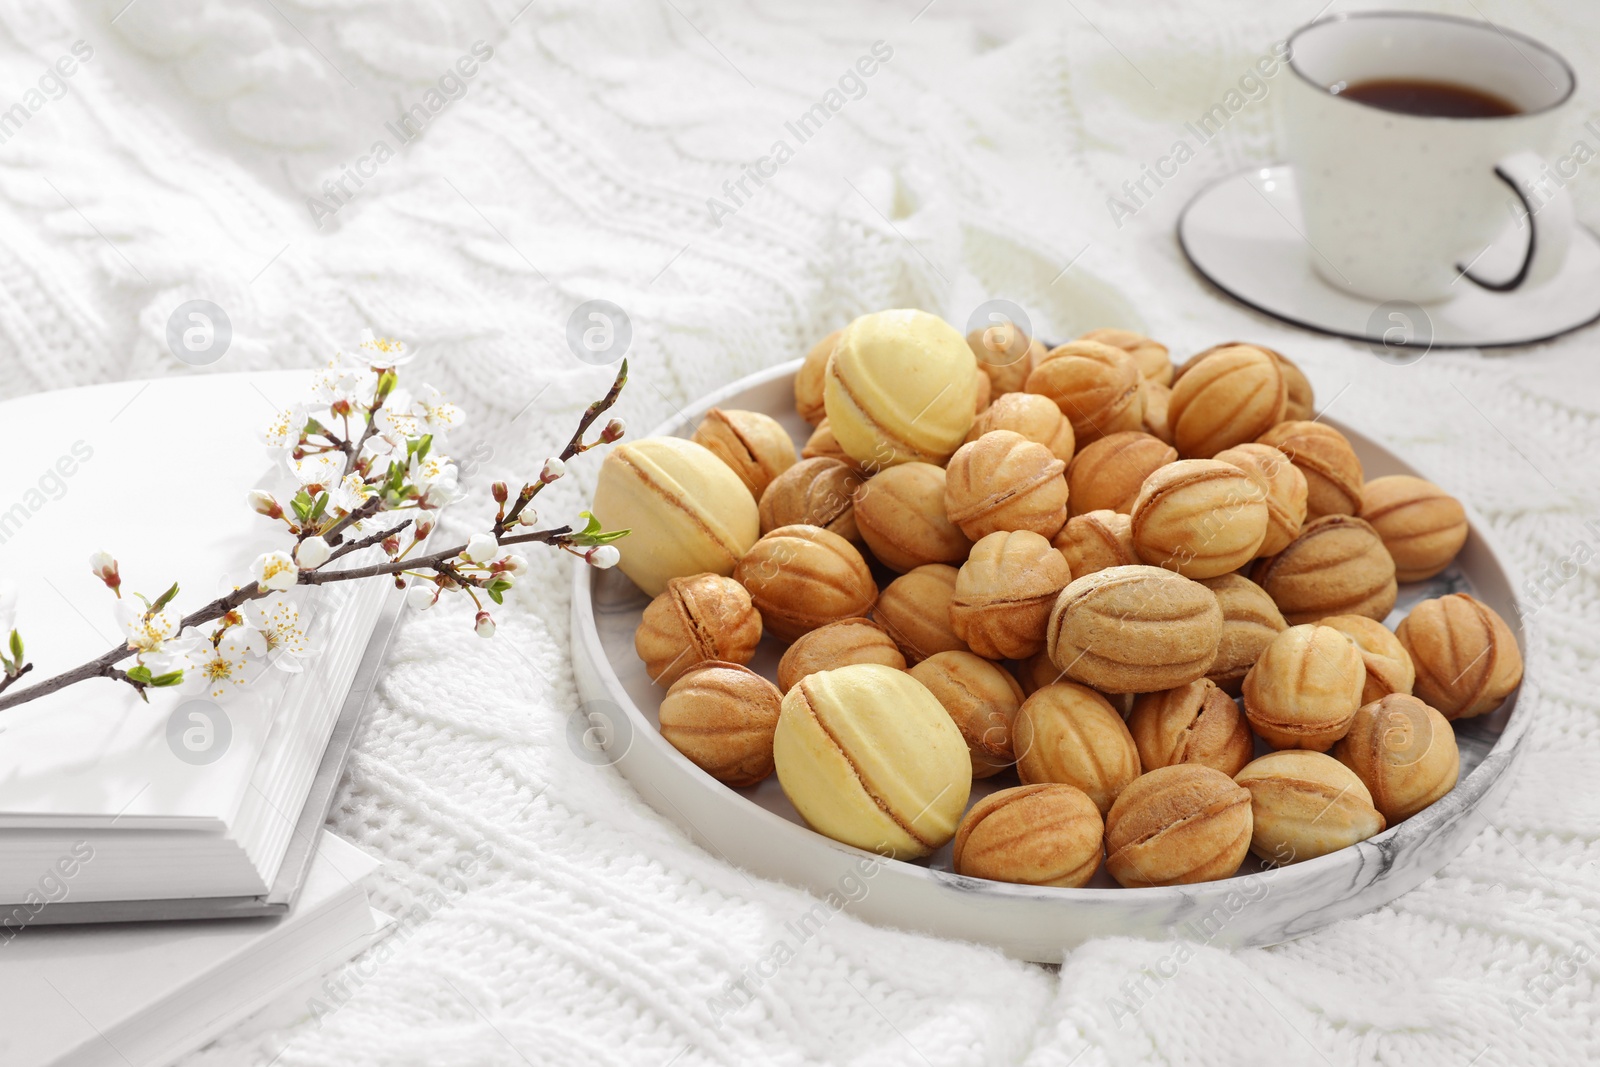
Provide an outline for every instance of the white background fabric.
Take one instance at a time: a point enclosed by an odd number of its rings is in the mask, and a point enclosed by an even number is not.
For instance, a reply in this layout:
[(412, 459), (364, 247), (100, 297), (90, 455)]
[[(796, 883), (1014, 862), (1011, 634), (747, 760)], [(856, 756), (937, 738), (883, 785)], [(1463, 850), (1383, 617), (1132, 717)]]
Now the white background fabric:
[[(1178, 210), (1202, 183), (1280, 155), (1273, 82), (1122, 228), (1113, 226), (1105, 203), (1318, 5), (1212, 1), (985, 6), (953, 0), (882, 5), (476, 1), (5, 0), (0, 5), (0, 107), (9, 107), (78, 38), (95, 54), (0, 150), (0, 395), (185, 371), (164, 346), (166, 318), (182, 300), (208, 298), (228, 310), (236, 338), (216, 371), (310, 365), (369, 325), (425, 350), (410, 375), (436, 382), (475, 417), (455, 451), (476, 458), (471, 485), (531, 475), (609, 378), (567, 353), (563, 325), (578, 302), (603, 296), (630, 312), (634, 379), (620, 410), (640, 431), (720, 382), (788, 358), (861, 311), (914, 304), (961, 323), (980, 299), (1003, 295), (1033, 310), (1043, 335), (1060, 337), (1135, 314), (1180, 357), (1223, 339), (1259, 340), (1299, 360), (1337, 417), (1381, 438), (1478, 508), (1530, 576), (1586, 546), (1599, 551), (1596, 332), (1504, 354), (1438, 353), (1400, 368), (1359, 347), (1296, 332), (1224, 301), (1185, 268), (1172, 234)], [(332, 825), (386, 860), (377, 903), (431, 916), (384, 958), (345, 976), (343, 993), (293, 997), (186, 1061), (198, 1065), (781, 1064), (1570, 1064), (1600, 1060), (1595, 989), (1600, 846), (1597, 563), (1580, 566), (1533, 619), (1522, 713), (1537, 717), (1509, 804), (1456, 861), (1394, 905), (1270, 951), (1200, 950), (1169, 979), (1144, 981), (1136, 1013), (1110, 1001), (1172, 948), (1110, 939), (1071, 952), (1057, 973), (974, 947), (872, 928), (842, 914), (719, 1028), (711, 1004), (811, 901), (708, 855), (645, 805), (615, 771), (576, 760), (564, 732), (576, 699), (568, 661), (567, 562), (542, 556), (492, 643), (475, 638), (460, 607), (411, 617), (397, 641)], [(1563, 142), (1600, 107), (1600, 16), (1581, 0), (1469, 0), (1427, 6), (1504, 21), (1564, 49), (1581, 78)], [(495, 50), (458, 98), (319, 229), (305, 203), (360, 156), (479, 39)], [(714, 226), (706, 205), (879, 39), (894, 56), (747, 204)], [(553, 521), (574, 516), (594, 482), (592, 457), (544, 500)], [(1574, 182), (1582, 218), (1600, 224), (1593, 166)], [(484, 523), (488, 509), (469, 502), (448, 519), (457, 531)], [(150, 478), (182, 499), (182, 459)]]

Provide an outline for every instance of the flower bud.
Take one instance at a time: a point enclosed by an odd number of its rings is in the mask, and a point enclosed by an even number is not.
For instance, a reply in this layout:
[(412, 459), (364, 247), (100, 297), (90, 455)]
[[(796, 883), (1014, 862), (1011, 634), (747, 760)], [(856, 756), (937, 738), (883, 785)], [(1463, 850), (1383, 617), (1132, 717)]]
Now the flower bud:
[(295, 551), (295, 561), (301, 569), (311, 570), (319, 567), (331, 557), (331, 548), (326, 540), (317, 534), (301, 541)]
[(393, 556), (399, 552), (400, 548), (400, 540), (398, 535), (390, 535), (383, 540), (382, 546), (386, 554)]
[(507, 484), (503, 481), (497, 481), (492, 484), (491, 489), (492, 495), (497, 503), (504, 504), (508, 498), (508, 489)]
[(412, 608), (418, 610), (424, 610), (431, 607), (436, 601), (440, 590), (434, 583), (423, 580), (416, 580), (409, 588), (406, 595), (406, 603)]
[(495, 632), (495, 624), (488, 611), (479, 611), (476, 616), (475, 631), (479, 637), (488, 638), (493, 637)]
[(626, 429), (624, 420), (617, 417), (608, 422), (601, 435), (601, 442), (606, 443), (613, 443), (623, 438)]
[(485, 564), (494, 559), (499, 553), (499, 546), (495, 537), (488, 533), (479, 533), (472, 536), (462, 554), (469, 562), (480, 564)]
[(260, 490), (251, 490), (247, 497), (250, 506), (257, 513), (273, 519), (279, 519), (283, 517), (283, 509), (273, 494)]
[(565, 463), (559, 458), (553, 457), (548, 459), (539, 477), (542, 484), (548, 484), (562, 477), (565, 473)]
[(620, 560), (620, 551), (612, 545), (603, 545), (590, 549), (585, 555), (586, 560), (597, 569), (609, 569), (617, 564)]
[(530, 508), (526, 508), (519, 517), (519, 525), (531, 527), (537, 524), (538, 520), (538, 515), (535, 509)]
[(505, 561), (505, 568), (509, 573), (520, 576), (528, 572), (529, 566), (527, 558), (518, 554), (510, 554)]
[(413, 535), (415, 540), (420, 542), (427, 539), (434, 527), (433, 521), (429, 519), (420, 519), (413, 525)]
[(102, 580), (106, 586), (116, 592), (119, 598), (121, 580), (117, 562), (110, 554), (100, 550), (90, 556), (90, 567), (93, 574)]

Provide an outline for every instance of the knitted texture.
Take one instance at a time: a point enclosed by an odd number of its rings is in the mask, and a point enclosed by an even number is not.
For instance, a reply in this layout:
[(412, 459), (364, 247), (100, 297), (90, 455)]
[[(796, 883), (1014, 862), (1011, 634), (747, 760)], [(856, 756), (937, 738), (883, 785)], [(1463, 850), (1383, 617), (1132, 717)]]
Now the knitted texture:
[[(1592, 332), (1504, 354), (1438, 353), (1399, 367), (1358, 346), (1297, 332), (1225, 301), (1194, 278), (1171, 236), (1179, 210), (1206, 181), (1281, 157), (1274, 79), (1118, 226), (1107, 206), (1314, 8), (1229, 0), (1015, 5), (993, 14), (974, 0), (867, 5), (430, 0), (224, 3), (219, 0), (0, 0), (7, 108), (81, 37), (95, 52), (0, 148), (0, 397), (118, 378), (190, 373), (166, 348), (167, 317), (186, 299), (214, 300), (229, 314), (235, 337), (214, 371), (311, 365), (370, 325), (421, 349), (409, 376), (437, 383), (475, 419), (454, 444), (477, 496), (448, 515), (448, 534), (485, 527), (487, 483), (525, 478), (560, 445), (614, 370), (577, 361), (564, 342), (567, 318), (583, 300), (610, 299), (631, 316), (633, 381), (619, 410), (637, 432), (731, 379), (796, 355), (859, 312), (918, 305), (963, 326), (981, 300), (1003, 296), (1028, 308), (1042, 337), (1063, 338), (1096, 325), (1143, 325), (1181, 356), (1238, 337), (1280, 348), (1306, 368), (1324, 409), (1389, 445), (1478, 510), (1526, 576), (1554, 575), (1531, 627), (1521, 713), (1535, 719), (1508, 803), (1457, 860), (1390, 906), (1277, 948), (1245, 952), (1106, 939), (1071, 952), (1058, 970), (1014, 963), (982, 948), (872, 927), (839, 913), (770, 976), (755, 969), (813, 899), (735, 868), (658, 816), (616, 772), (574, 754), (567, 559), (538, 555), (491, 642), (477, 639), (460, 604), (409, 616), (398, 635), (330, 824), (386, 861), (373, 901), (409, 922), (359, 963), (280, 1002), (186, 1061), (186, 1065), (804, 1064), (1567, 1064), (1600, 1061), (1593, 912), (1600, 903), (1598, 524), (1600, 387)], [(1581, 79), (1559, 143), (1570, 145), (1599, 102), (1600, 8), (1555, 0), (1485, 9), (1566, 51)], [(894, 50), (804, 142), (789, 130), (881, 40)], [(592, 457), (540, 500), (550, 522), (573, 518), (595, 483)], [(1592, 167), (1571, 183), (1583, 218), (1600, 223)], [(770, 179), (745, 175), (782, 138), (792, 151)], [(421, 102), (429, 119), (406, 143), (389, 126)]]

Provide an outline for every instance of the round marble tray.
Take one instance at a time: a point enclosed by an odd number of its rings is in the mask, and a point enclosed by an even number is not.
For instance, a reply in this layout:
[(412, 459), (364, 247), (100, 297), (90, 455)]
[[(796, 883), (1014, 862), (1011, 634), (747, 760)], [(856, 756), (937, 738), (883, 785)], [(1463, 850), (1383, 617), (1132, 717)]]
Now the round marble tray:
[[(1092, 886), (1077, 890), (1013, 885), (958, 876), (951, 869), (949, 845), (923, 863), (888, 860), (826, 838), (806, 827), (773, 778), (750, 790), (733, 790), (717, 782), (672, 748), (657, 732), (657, 711), (663, 691), (651, 682), (633, 649), (633, 635), (648, 599), (619, 571), (598, 572), (579, 561), (574, 571), (572, 636), (576, 678), (583, 703), (569, 718), (568, 740), (579, 759), (616, 765), (649, 803), (716, 855), (755, 874), (807, 889), (834, 911), (842, 907), (870, 922), (992, 945), (1020, 959), (1059, 964), (1066, 950), (1092, 937), (1117, 935), (1192, 940), (1227, 946), (1261, 946), (1293, 939), (1346, 917), (1378, 908), (1426, 879), (1462, 849), (1500, 802), (1527, 723), (1515, 713), (1516, 693), (1493, 715), (1455, 724), (1463, 771), (1456, 789), (1424, 812), (1355, 847), (1288, 867), (1264, 870), (1253, 859), (1232, 879), (1179, 888), (1122, 889), (1101, 872)], [(1514, 582), (1508, 559), (1491, 541), (1484, 523), (1469, 511), (1472, 533), (1453, 567), (1427, 583), (1404, 585), (1390, 627), (1418, 600), (1452, 591), (1471, 591), (1516, 626)], [(654, 431), (688, 437), (713, 405), (761, 411), (778, 418), (801, 443), (810, 432), (792, 406), (796, 360), (729, 385)], [(1349, 437), (1369, 476), (1414, 472), (1398, 456), (1332, 419), (1325, 419)], [(767, 637), (751, 667), (774, 679), (782, 646)], [(971, 800), (1016, 783), (1013, 772), (975, 783)]]

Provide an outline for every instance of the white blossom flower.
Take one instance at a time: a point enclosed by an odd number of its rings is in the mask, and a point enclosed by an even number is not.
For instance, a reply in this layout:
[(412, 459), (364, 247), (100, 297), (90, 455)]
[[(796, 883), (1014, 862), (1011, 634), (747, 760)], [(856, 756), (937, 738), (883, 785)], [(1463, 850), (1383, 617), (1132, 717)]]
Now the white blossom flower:
[(241, 610), (248, 625), (260, 634), (263, 640), (265, 657), (276, 669), (289, 673), (300, 673), (304, 670), (305, 662), (317, 654), (309, 642), (296, 605), (287, 597), (279, 595), (248, 601)]
[(386, 462), (377, 465), (372, 469), (381, 469), (387, 466), (387, 461), (403, 459), (407, 452), (407, 442), (403, 436), (378, 432), (366, 439), (361, 450), (361, 458), (366, 459), (375, 457)]
[(429, 456), (419, 462), (414, 456), (407, 471), (410, 478), (420, 489), (429, 490), (442, 479), (448, 479), (453, 486), (458, 476), (455, 464), (448, 457), (430, 452)]
[(345, 455), (340, 452), (326, 452), (309, 455), (299, 460), (290, 460), (290, 467), (302, 486), (319, 486), (327, 488), (340, 482), (345, 471)]
[(309, 418), (309, 413), (305, 405), (299, 404), (281, 411), (269, 422), (262, 432), (263, 439), (270, 450), (279, 451), (290, 451), (299, 444), (303, 430)]
[(386, 369), (402, 366), (415, 358), (415, 353), (408, 351), (406, 345), (402, 342), (386, 338), (377, 338), (371, 329), (363, 329), (361, 337), (360, 358), (371, 366)]
[(482, 565), (487, 564), (498, 558), (502, 550), (495, 537), (488, 533), (479, 533), (471, 536), (467, 546), (462, 552), (462, 556), (471, 562)]
[(311, 395), (318, 403), (330, 408), (342, 400), (354, 408), (364, 408), (370, 400), (377, 384), (377, 376), (365, 362), (356, 359), (335, 357), (313, 376)]
[(295, 561), (286, 551), (277, 550), (260, 555), (253, 563), (251, 571), (252, 577), (262, 588), (279, 591), (293, 587), (298, 582), (298, 568)]
[(431, 506), (443, 506), (453, 502), (459, 496), (459, 472), (457, 466), (447, 458), (430, 454), (421, 464), (412, 463), (411, 480), (421, 490), (426, 501)]
[(612, 545), (604, 545), (590, 549), (586, 555), (589, 563), (597, 569), (610, 569), (620, 562), (620, 551)]
[(300, 541), (295, 551), (295, 561), (300, 569), (313, 570), (327, 562), (332, 552), (331, 547), (325, 539), (317, 534)]
[(413, 581), (408, 589), (406, 597), (407, 604), (412, 608), (418, 610), (424, 610), (433, 606), (436, 601), (440, 590), (433, 582)]
[(167, 651), (167, 646), (177, 638), (181, 619), (168, 610), (149, 613), (142, 606), (126, 600), (119, 600), (115, 606), (115, 615), (119, 625), (125, 632), (129, 649), (141, 654), (155, 654)]
[(243, 685), (247, 679), (248, 657), (265, 655), (267, 648), (266, 640), (261, 632), (247, 625), (238, 625), (229, 628), (214, 647), (210, 641), (203, 641), (188, 653), (181, 691), (188, 692), (207, 690), (214, 699), (223, 696), (229, 685)]
[(338, 485), (330, 490), (330, 507), (339, 511), (352, 512), (361, 506), (375, 491), (372, 486), (367, 485), (359, 474), (349, 473), (342, 478)]
[(432, 385), (424, 385), (421, 394), (410, 402), (409, 412), (421, 420), (428, 432), (438, 436), (464, 423), (464, 414), (458, 406), (446, 400), (441, 392)]
[(494, 636), (496, 627), (493, 619), (487, 611), (479, 611), (476, 616), (474, 629), (478, 636), (484, 638), (490, 638)]
[(422, 415), (412, 410), (412, 402), (408, 393), (403, 390), (395, 390), (375, 416), (378, 436), (399, 440), (403, 450), (405, 440), (421, 436), (425, 425)]

